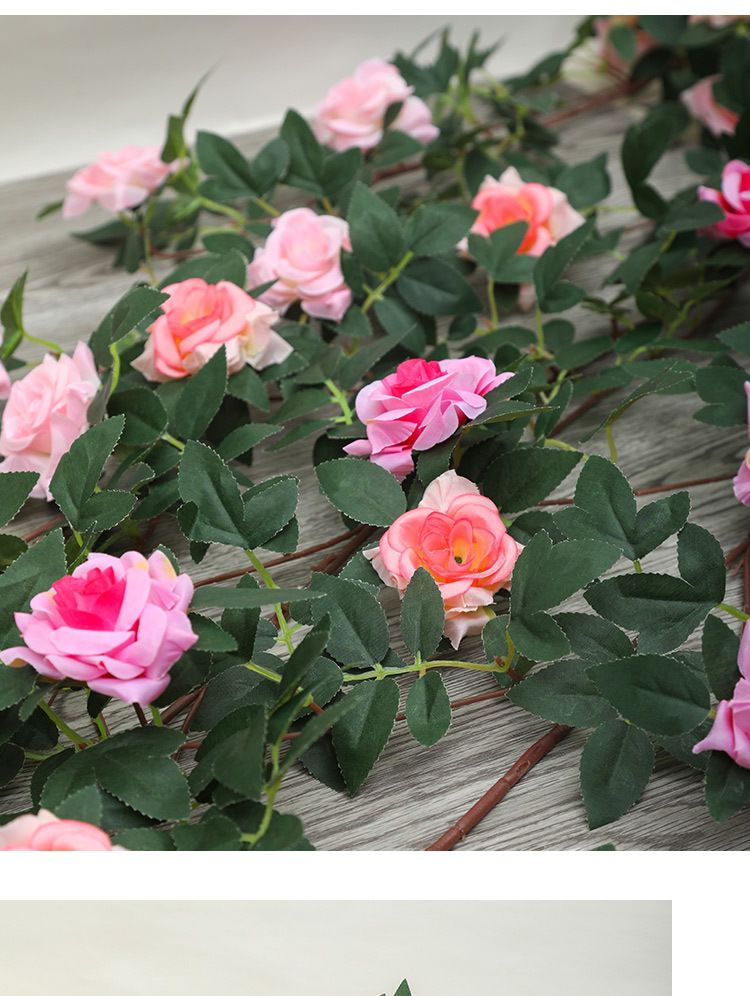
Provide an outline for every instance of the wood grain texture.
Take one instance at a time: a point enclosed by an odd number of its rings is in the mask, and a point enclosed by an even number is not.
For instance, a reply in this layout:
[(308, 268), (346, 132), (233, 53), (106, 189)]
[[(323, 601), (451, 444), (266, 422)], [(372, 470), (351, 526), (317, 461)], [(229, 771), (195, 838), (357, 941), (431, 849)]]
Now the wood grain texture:
[[(375, 769), (356, 798), (337, 795), (297, 767), (284, 782), (276, 807), (300, 815), (315, 847), (327, 849), (422, 849), (434, 841), (485, 792), (550, 725), (500, 699), (456, 709), (449, 734), (429, 749), (412, 739), (404, 722), (399, 722)], [(750, 823), (747, 810), (726, 823), (717, 825), (708, 815), (702, 796), (702, 775), (657, 748), (656, 772), (641, 799), (617, 824), (589, 833), (578, 787), (578, 759), (588, 731), (575, 730), (546, 756), (457, 847), (469, 849), (588, 849), (609, 841), (624, 849), (744, 849), (750, 845)], [(70, 346), (89, 335), (115, 300), (134, 282), (131, 275), (112, 269), (110, 253), (69, 237), (75, 227), (56, 216), (35, 222), (39, 207), (60, 197), (65, 176), (53, 176), (0, 187), (0, 215), (4, 237), (0, 245), (0, 288), (4, 294), (25, 266), (30, 268), (26, 296), (26, 326), (33, 334)], [(700, 404), (694, 395), (644, 398), (614, 427), (621, 468), (636, 489), (735, 472), (748, 444), (745, 429), (727, 430), (701, 424), (691, 417)], [(608, 107), (564, 125), (559, 153), (573, 164), (608, 148), (613, 189), (607, 205), (628, 206), (631, 197), (620, 170), (618, 148), (625, 129), (638, 114), (638, 101)], [(309, 439), (276, 453), (258, 452), (250, 474), (255, 481), (291, 469), (300, 476), (300, 549), (344, 532), (339, 515), (320, 494), (307, 458)], [(748, 535), (748, 511), (734, 499), (729, 481), (692, 488), (692, 521), (711, 528), (726, 552)], [(242, 551), (213, 546), (202, 563), (194, 566), (173, 521), (166, 515), (158, 524), (151, 541), (170, 544), (195, 581), (247, 565)], [(683, 151), (675, 150), (661, 162), (653, 179), (666, 193), (697, 180), (685, 167)], [(496, 688), (489, 675), (448, 671), (444, 676), (452, 700)], [(28, 806), (29, 765), (0, 796), (0, 811), (18, 811)], [(614, 405), (609, 397), (562, 433), (560, 438), (575, 445)], [(593, 289), (615, 263), (607, 257), (583, 261), (572, 272), (573, 279)], [(282, 585), (303, 585), (321, 554), (274, 569), (274, 578)], [(51, 518), (51, 508), (34, 500), (12, 524), (17, 533), (26, 533)], [(717, 330), (747, 319), (748, 288), (736, 295), (713, 324)], [(579, 306), (564, 315), (576, 324), (578, 338), (602, 334), (602, 319)], [(674, 539), (644, 559), (644, 570), (676, 572)], [(404, 652), (398, 628), (398, 599), (387, 589), (381, 596), (390, 620), (393, 649)], [(112, 730), (134, 725), (132, 710), (112, 705), (106, 712)], [(727, 602), (742, 604), (741, 575), (728, 575)], [(605, 228), (638, 222), (637, 213), (603, 214)], [(90, 723), (75, 702), (67, 702), (67, 716), (86, 730)], [(248, 153), (265, 143), (268, 134), (246, 136), (237, 143)], [(483, 661), (480, 640), (468, 640), (460, 656)], [(608, 456), (603, 432), (584, 446), (587, 452)], [(578, 595), (562, 605), (565, 611), (586, 611), (586, 602)], [(573, 496), (575, 473), (557, 491), (555, 496)], [(627, 245), (635, 245), (645, 235), (643, 228), (626, 233)], [(402, 703), (414, 677), (402, 679)], [(35, 346), (27, 344), (23, 356), (34, 359)], [(84, 227), (92, 227), (100, 220), (92, 214)], [(192, 754), (185, 751), (182, 759), (188, 768)], [(622, 562), (612, 574), (630, 569)], [(704, 353), (689, 357), (705, 363)]]

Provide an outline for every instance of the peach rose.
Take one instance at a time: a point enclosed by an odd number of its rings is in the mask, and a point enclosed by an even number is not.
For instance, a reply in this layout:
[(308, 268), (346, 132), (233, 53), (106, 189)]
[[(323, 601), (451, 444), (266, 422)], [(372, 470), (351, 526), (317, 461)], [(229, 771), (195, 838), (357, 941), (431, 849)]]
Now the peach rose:
[(9, 375), (2, 361), (0, 361), (0, 400), (3, 400), (9, 397), (11, 387), (11, 383)]
[(499, 587), (508, 584), (521, 547), (507, 532), (494, 503), (480, 494), (474, 483), (448, 470), (428, 486), (418, 507), (399, 516), (381, 538), (379, 547), (364, 552), (384, 583), (397, 589), (401, 598), (417, 567), (424, 567), (436, 581), (443, 597), (446, 613), (444, 634), (456, 649), (464, 636), (479, 633), (493, 614), (489, 608)]
[(112, 845), (110, 838), (106, 833), (94, 825), (76, 820), (60, 819), (47, 810), (41, 809), (37, 815), (28, 814), (17, 817), (0, 828), (0, 851), (99, 851), (126, 850), (118, 845)]
[(161, 160), (159, 146), (138, 147), (130, 145), (118, 151), (103, 153), (96, 162), (78, 171), (66, 184), (68, 192), (63, 204), (63, 217), (71, 218), (85, 213), (94, 202), (107, 210), (116, 213), (140, 204), (167, 179), (171, 172), (179, 168), (179, 160), (169, 164)]
[(718, 204), (725, 213), (725, 219), (708, 227), (705, 232), (716, 238), (726, 238), (735, 239), (745, 247), (750, 248), (750, 165), (736, 159), (726, 163), (722, 171), (721, 190), (700, 186), (697, 194), (701, 201), (708, 201)]
[(254, 286), (276, 279), (276, 283), (258, 298), (282, 314), (294, 302), (300, 299), (302, 308), (308, 315), (339, 322), (352, 302), (352, 292), (345, 283), (341, 268), (341, 249), (352, 251), (347, 221), (337, 217), (317, 214), (308, 207), (289, 210), (272, 221), (273, 230), (267, 239), (264, 247), (257, 248), (248, 270), (248, 279)]
[(400, 112), (390, 127), (404, 132), (423, 144), (428, 144), (438, 136), (440, 130), (433, 124), (430, 110), (420, 98), (413, 96), (413, 87), (408, 86), (395, 66), (376, 57), (361, 64), (352, 77), (348, 77), (333, 86), (316, 110), (313, 130), (319, 142), (339, 152), (358, 147), (365, 151), (376, 147), (383, 137), (386, 112), (389, 106), (398, 102), (404, 102)]
[(402, 362), (393, 374), (365, 386), (357, 395), (356, 408), (358, 419), (366, 426), (367, 440), (358, 439), (343, 448), (349, 455), (368, 456), (371, 461), (382, 466), (401, 481), (414, 469), (412, 450), (426, 450), (449, 438), (462, 423), (481, 414), (488, 406), (483, 396), (510, 377), (511, 373), (498, 374), (491, 360), (469, 355), (465, 358), (436, 361), (413, 359)]
[(150, 335), (143, 352), (132, 364), (146, 379), (161, 382), (185, 377), (196, 372), (224, 345), (226, 349), (228, 371), (231, 375), (247, 364), (258, 370), (279, 362), (290, 355), (292, 347), (270, 327), (280, 316), (265, 304), (253, 298), (232, 282), (226, 281), (210, 284), (201, 278), (191, 278), (162, 288), (171, 297), (161, 305), (163, 312), (147, 330)]
[(49, 483), (60, 460), (74, 441), (88, 428), (87, 409), (100, 385), (92, 353), (85, 343), (79, 342), (72, 357), (63, 354), (57, 359), (47, 354), (39, 365), (11, 386), (8, 400), (3, 412), (0, 433), (0, 455), (6, 458), (0, 464), (0, 472), (19, 471), (33, 471), (40, 475), (30, 497), (51, 499)]
[(713, 83), (720, 79), (720, 75), (716, 74), (701, 79), (696, 83), (680, 93), (680, 98), (691, 114), (716, 137), (725, 134), (733, 135), (739, 120), (739, 115), (717, 102), (713, 93)]
[(169, 669), (196, 641), (187, 613), (194, 587), (187, 573), (177, 575), (165, 554), (157, 550), (148, 558), (133, 550), (119, 557), (94, 552), (73, 571), (31, 599), (29, 613), (17, 612), (13, 615), (25, 644), (0, 651), (0, 661), (7, 666), (29, 665), (42, 675), (58, 681), (65, 677), (85, 682), (91, 689), (129, 703), (150, 704), (169, 686)]
[(722, 700), (718, 704), (713, 725), (708, 735), (693, 747), (693, 753), (699, 753), (706, 750), (720, 750), (725, 752), (741, 767), (750, 768), (750, 679), (750, 626), (746, 626), (740, 643), (738, 659), (739, 670), (742, 676), (737, 683), (731, 700)]

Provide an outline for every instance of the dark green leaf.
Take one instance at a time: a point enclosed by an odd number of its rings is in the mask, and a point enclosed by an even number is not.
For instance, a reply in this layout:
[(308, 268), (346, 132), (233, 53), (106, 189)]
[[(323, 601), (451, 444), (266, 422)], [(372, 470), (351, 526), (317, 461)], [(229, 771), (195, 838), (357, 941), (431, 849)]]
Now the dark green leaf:
[(18, 611), (28, 611), (30, 599), (35, 595), (50, 588), (53, 583), (61, 579), (66, 573), (66, 566), (62, 533), (60, 529), (56, 529), (38, 541), (12, 563), (0, 577), (0, 646), (8, 647), (16, 643), (19, 638), (13, 615)]
[(50, 483), (50, 490), (55, 500), (73, 528), (81, 532), (85, 531), (96, 522), (96, 506), (89, 503), (108, 457), (114, 448), (123, 430), (126, 417), (119, 415), (94, 425), (74, 441), (68, 451), (62, 456)]
[(738, 658), (740, 639), (723, 621), (709, 614), (705, 622), (702, 637), (702, 651), (705, 668), (712, 691), (718, 700), (732, 700), (735, 684), (742, 677), (738, 665)]
[(191, 539), (204, 542), (214, 542), (246, 548), (244, 508), (237, 483), (229, 468), (212, 449), (196, 441), (189, 439), (181, 460), (178, 480), (181, 499), (195, 505), (196, 515), (190, 534)]
[(110, 310), (90, 338), (89, 343), (98, 366), (109, 368), (113, 361), (108, 347), (131, 331), (144, 320), (156, 315), (160, 310), (160, 306), (170, 296), (153, 288), (141, 285), (131, 288)]
[(431, 746), (439, 741), (449, 729), (451, 721), (451, 710), (449, 697), (442, 678), (436, 670), (429, 670), (413, 684), (408, 694), (405, 707), (406, 719), (412, 736), (425, 746)]
[(548, 247), (535, 265), (534, 280), (539, 306), (545, 312), (564, 310), (581, 300), (585, 293), (582, 289), (568, 283), (558, 284), (562, 275), (578, 254), (589, 237), (595, 225), (595, 218), (591, 217), (583, 224), (562, 239), (556, 245)]
[(228, 199), (252, 196), (256, 194), (252, 172), (246, 159), (235, 145), (219, 135), (199, 130), (196, 137), (196, 154), (201, 168), (206, 175), (218, 178), (221, 189), (212, 188), (214, 199)]
[(295, 110), (288, 110), (280, 131), (280, 136), (290, 152), (290, 165), (285, 180), (288, 185), (317, 193), (323, 193), (320, 181), (320, 174), (323, 162), (323, 151), (307, 122)]
[(440, 589), (428, 571), (419, 566), (408, 583), (401, 605), (401, 629), (405, 644), (413, 655), (420, 654), (423, 660), (427, 659), (435, 652), (442, 636), (445, 622), (445, 610)]
[(352, 457), (345, 457), (319, 464), (315, 470), (321, 490), (336, 508), (356, 521), (381, 526), (390, 526), (395, 519), (406, 511), (406, 498), (396, 479), (379, 465)]
[(396, 282), (397, 289), (406, 303), (420, 313), (437, 316), (465, 314), (481, 310), (481, 303), (475, 292), (458, 271), (441, 259), (416, 259), (408, 265)]
[(2, 488), (0, 492), (0, 526), (3, 526), (11, 520), (22, 507), (38, 479), (39, 475), (33, 472), (23, 471), (15, 471), (2, 474)]
[(21, 701), (31, 692), (38, 674), (30, 665), (26, 664), (22, 666), (10, 665), (0, 665), (0, 709), (5, 709)]
[(355, 708), (349, 710), (333, 727), (333, 743), (349, 793), (353, 795), (358, 791), (386, 745), (395, 721), (399, 703), (399, 687), (393, 679), (385, 678), (378, 681), (370, 681), (360, 690)]
[(583, 749), (580, 765), (580, 782), (590, 830), (594, 829), (617, 820), (637, 801), (649, 780), (654, 762), (654, 752), (648, 737), (643, 731), (620, 720), (611, 720), (598, 727), (589, 737)]
[(294, 650), (284, 668), (283, 676), (278, 689), (278, 696), (280, 701), (289, 692), (295, 691), (309, 671), (317, 661), (327, 645), (330, 634), (330, 619), (325, 614)]
[(405, 252), (404, 236), (399, 219), (393, 210), (373, 191), (360, 182), (356, 182), (351, 198), (347, 217), (354, 256), (365, 266), (376, 271), (384, 271), (399, 263)]
[(599, 693), (596, 687), (586, 675), (586, 665), (581, 661), (561, 660), (529, 675), (507, 693), (507, 697), (522, 708), (551, 722), (578, 727), (595, 727), (606, 721), (617, 718), (615, 711)]
[(110, 416), (124, 415), (125, 423), (120, 440), (124, 445), (135, 446), (146, 445), (160, 438), (167, 425), (167, 413), (157, 394), (146, 388), (131, 388), (116, 393), (110, 397), (107, 408)]
[(328, 653), (342, 664), (363, 665), (372, 665), (382, 660), (388, 650), (390, 642), (389, 633), (385, 615), (377, 599), (366, 585), (359, 582), (341, 579), (319, 572), (313, 572), (310, 584), (310, 594), (324, 594), (310, 605), (313, 621), (317, 622), (328, 612), (331, 620), (331, 635), (328, 646)]
[(522, 511), (538, 503), (554, 490), (568, 475), (581, 459), (582, 453), (548, 448), (543, 449), (522, 447), (502, 456), (491, 465), (483, 481), (484, 494), (493, 500), (503, 513)]
[(172, 422), (180, 436), (185, 439), (196, 439), (202, 435), (219, 409), (227, 386), (227, 363), (225, 347), (222, 345), (218, 350), (187, 382), (177, 402)]
[(631, 642), (624, 632), (605, 619), (598, 616), (581, 613), (560, 613), (555, 616), (556, 622), (565, 632), (574, 653), (588, 663), (599, 663), (623, 658), (635, 652)]
[(195, 592), (191, 605), (195, 609), (210, 606), (218, 606), (230, 608), (254, 608), (284, 602), (293, 602), (322, 599), (321, 593), (304, 589), (285, 588), (259, 589), (241, 586), (230, 588), (215, 584), (201, 586)]
[(468, 232), (477, 215), (476, 211), (458, 204), (445, 203), (420, 206), (417, 212), (408, 219), (405, 229), (406, 246), (417, 256), (430, 256), (453, 249), (456, 245)]
[(750, 799), (750, 770), (737, 765), (726, 753), (714, 749), (710, 756), (705, 778), (705, 793), (706, 803), (710, 814), (717, 821), (725, 821), (738, 813)]

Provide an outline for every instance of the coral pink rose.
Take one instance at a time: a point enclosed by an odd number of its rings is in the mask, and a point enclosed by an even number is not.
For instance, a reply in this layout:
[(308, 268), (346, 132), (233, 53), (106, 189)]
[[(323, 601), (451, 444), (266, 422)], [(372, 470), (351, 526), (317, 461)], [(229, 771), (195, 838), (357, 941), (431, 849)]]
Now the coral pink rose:
[(739, 670), (742, 676), (735, 687), (732, 699), (719, 701), (712, 729), (708, 735), (693, 748), (694, 754), (707, 750), (721, 750), (728, 754), (739, 765), (745, 768), (750, 768), (750, 679), (750, 626), (746, 626), (740, 644), (738, 659)]
[(714, 97), (713, 84), (721, 78), (718, 74), (702, 78), (693, 85), (680, 93), (680, 99), (692, 115), (716, 137), (725, 134), (733, 135), (739, 119), (739, 115), (718, 103)]
[(393, 374), (365, 386), (357, 395), (356, 410), (358, 417), (367, 428), (367, 439), (358, 439), (343, 448), (351, 455), (368, 456), (402, 481), (414, 468), (412, 450), (426, 450), (449, 438), (462, 423), (481, 414), (487, 405), (484, 395), (511, 377), (511, 373), (497, 374), (493, 362), (473, 355), (462, 359), (431, 361), (413, 359), (402, 362)]
[[(739, 501), (746, 505), (750, 506), (750, 451), (749, 449), (733, 481), (733, 488), (735, 496)], [(747, 398), (748, 410), (748, 433), (750, 436), (750, 381), (746, 381), (744, 386)]]
[(339, 152), (358, 147), (365, 151), (376, 147), (383, 137), (386, 112), (390, 105), (403, 101), (402, 108), (390, 127), (406, 133), (424, 145), (438, 137), (439, 129), (433, 124), (430, 110), (422, 100), (412, 95), (413, 87), (408, 86), (395, 66), (376, 57), (361, 64), (352, 77), (348, 77), (333, 86), (316, 110), (313, 130), (319, 142)]
[(508, 535), (494, 503), (481, 495), (472, 482), (448, 470), (429, 485), (418, 507), (399, 516), (381, 538), (379, 547), (365, 552), (383, 581), (403, 595), (410, 579), (419, 566), (424, 567), (438, 584), (446, 610), (444, 634), (456, 649), (464, 635), (479, 633), (493, 614), (488, 608), (499, 588), (508, 583), (521, 547)]
[(93, 690), (132, 703), (149, 704), (161, 694), (169, 684), (169, 669), (197, 639), (186, 614), (194, 587), (187, 574), (176, 574), (168, 558), (158, 550), (147, 559), (133, 550), (120, 557), (94, 553), (70, 575), (58, 580), (50, 589), (31, 598), (30, 613), (15, 612), (15, 620), (26, 645), (0, 651), (0, 661), (9, 666), (29, 664), (42, 675), (56, 680), (68, 678), (84, 682)]
[(337, 217), (317, 214), (310, 209), (302, 207), (287, 211), (272, 221), (273, 230), (267, 239), (264, 247), (258, 248), (248, 269), (248, 279), (255, 286), (276, 279), (276, 283), (258, 298), (282, 314), (294, 301), (301, 300), (301, 307), (308, 315), (339, 322), (352, 302), (352, 292), (345, 283), (341, 268), (341, 248), (352, 251), (347, 222)]
[(615, 74), (627, 73), (629, 65), (616, 49), (609, 39), (610, 30), (617, 27), (628, 27), (634, 29), (636, 46), (633, 61), (657, 44), (656, 40), (644, 30), (637, 28), (638, 20), (638, 15), (614, 15), (595, 18), (594, 23), (597, 50), (605, 65), (606, 69)]
[(33, 471), (40, 475), (30, 497), (51, 499), (49, 483), (60, 460), (74, 442), (88, 427), (87, 410), (100, 385), (92, 353), (85, 343), (79, 342), (72, 357), (62, 354), (57, 360), (48, 354), (39, 365), (11, 386), (9, 398), (3, 412), (0, 434), (0, 455), (6, 458), (0, 464), (0, 472), (19, 471)]
[(3, 400), (9, 397), (11, 388), (11, 383), (9, 375), (2, 361), (0, 361), (0, 400)]
[(713, 202), (719, 205), (725, 213), (725, 219), (707, 228), (706, 233), (718, 238), (730, 238), (738, 240), (743, 246), (750, 248), (750, 165), (735, 159), (725, 165), (722, 172), (722, 182), (720, 191), (703, 186), (699, 187), (698, 194), (700, 200)]
[(236, 373), (246, 364), (258, 370), (282, 361), (292, 352), (292, 347), (270, 327), (280, 316), (265, 304), (253, 298), (232, 282), (222, 281), (211, 285), (201, 278), (192, 278), (167, 286), (162, 290), (171, 296), (162, 305), (163, 312), (147, 330), (150, 334), (143, 352), (131, 365), (140, 371), (146, 379), (161, 382), (185, 377), (196, 372), (224, 345), (226, 349), (228, 373)]
[(118, 845), (112, 845), (110, 838), (104, 831), (91, 824), (74, 820), (60, 819), (47, 810), (41, 809), (37, 815), (25, 814), (0, 827), (0, 851), (99, 851), (126, 850)]
[(63, 204), (62, 214), (67, 219), (83, 214), (94, 202), (108, 211), (116, 213), (140, 204), (167, 179), (171, 172), (179, 168), (179, 160), (169, 164), (161, 160), (159, 146), (138, 147), (130, 145), (116, 152), (104, 152), (96, 162), (78, 171), (66, 184), (68, 192)]

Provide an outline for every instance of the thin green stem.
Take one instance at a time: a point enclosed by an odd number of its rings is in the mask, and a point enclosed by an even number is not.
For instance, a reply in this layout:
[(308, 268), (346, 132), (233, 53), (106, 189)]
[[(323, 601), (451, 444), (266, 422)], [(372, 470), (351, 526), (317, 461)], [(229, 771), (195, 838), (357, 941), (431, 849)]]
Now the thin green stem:
[(247, 669), (259, 674), (266, 678), (280, 684), (282, 679), (281, 675), (271, 670), (256, 664), (251, 660), (244, 663), (244, 665)]
[(174, 437), (168, 432), (164, 432), (161, 436), (161, 439), (173, 446), (182, 452), (185, 448), (185, 444), (182, 443)]
[(642, 573), (642, 567), (639, 560), (635, 559), (633, 562), (635, 572), (639, 574)]
[(465, 661), (438, 660), (426, 662), (422, 661), (413, 665), (400, 668), (385, 668), (381, 667), (361, 674), (346, 674), (344, 678), (345, 683), (348, 683), (372, 679), (379, 679), (389, 676), (405, 674), (438, 667), (452, 667), (486, 672), (503, 673), (506, 669), (505, 665), (491, 664), (481, 664)]
[(342, 411), (342, 418), (335, 421), (343, 421), (344, 424), (349, 425), (353, 424), (353, 414), (347, 399), (346, 392), (341, 390), (332, 380), (328, 379), (324, 382), (326, 387), (332, 395), (334, 401), (338, 403)]
[(391, 268), (388, 273), (377, 287), (369, 292), (362, 306), (363, 313), (366, 313), (369, 309), (376, 301), (381, 299), (385, 290), (393, 283), (397, 280), (401, 273), (411, 260), (415, 254), (409, 249), (397, 266)]
[(543, 353), (545, 349), (545, 341), (544, 330), (542, 322), (542, 313), (540, 307), (537, 305), (535, 314), (537, 337), (537, 343), (539, 351)]
[(487, 293), (491, 319), (493, 324), (493, 328), (497, 328), (499, 325), (499, 318), (494, 291), (494, 279), (488, 274), (487, 283)]
[[(197, 199), (202, 206), (213, 213), (222, 214), (234, 220), (236, 224), (243, 228), (246, 226), (246, 220), (242, 213), (228, 206), (199, 195)], [(274, 213), (279, 214), (277, 213), (274, 208)]]
[(726, 603), (722, 602), (716, 606), (716, 608), (724, 611), (742, 621), (747, 621), (750, 617), (748, 614), (737, 608)]
[(110, 344), (109, 350), (112, 357), (112, 371), (113, 375), (111, 391), (114, 391), (118, 383), (121, 370), (121, 362), (116, 341)]
[(62, 347), (50, 341), (37, 337), (36, 337), (25, 331), (25, 329), (21, 329), (24, 338), (32, 342), (47, 348), (55, 352), (59, 357), (63, 352)]
[(281, 783), (281, 779), (277, 778), (268, 789), (266, 806), (263, 817), (257, 831), (252, 834), (243, 834), (241, 839), (245, 842), (252, 846), (265, 835), (270, 825), (273, 813), (273, 804)]
[(274, 217), (280, 217), (281, 212), (268, 202), (262, 198), (258, 197), (254, 197), (253, 199), (258, 206), (268, 214)]
[(610, 461), (617, 464), (617, 451), (613, 436), (612, 425), (608, 424), (606, 427), (606, 435), (610, 453)]
[(40, 700), (38, 706), (44, 714), (48, 716), (57, 727), (62, 732), (77, 746), (84, 747), (88, 747), (92, 744), (78, 734), (56, 714), (44, 700)]
[(160, 713), (158, 709), (155, 705), (150, 705), (150, 709), (154, 725), (158, 727), (163, 727), (163, 722)]
[[(281, 638), (285, 644), (290, 654), (294, 652), (294, 646), (292, 637), (292, 633), (285, 617), (280, 603), (275, 603), (274, 607), (276, 614)], [(247, 549), (245, 552), (268, 588), (273, 589), (278, 587), (271, 577), (267, 570), (252, 550)]]

